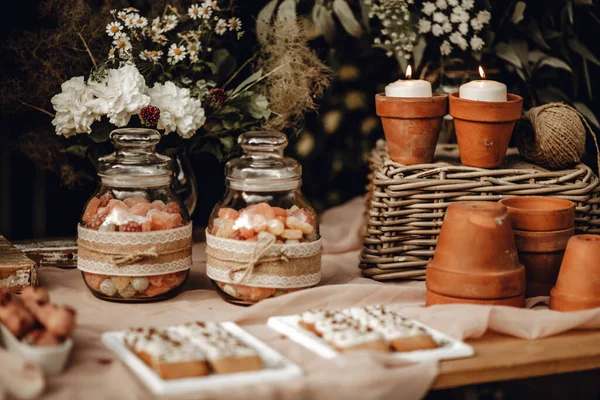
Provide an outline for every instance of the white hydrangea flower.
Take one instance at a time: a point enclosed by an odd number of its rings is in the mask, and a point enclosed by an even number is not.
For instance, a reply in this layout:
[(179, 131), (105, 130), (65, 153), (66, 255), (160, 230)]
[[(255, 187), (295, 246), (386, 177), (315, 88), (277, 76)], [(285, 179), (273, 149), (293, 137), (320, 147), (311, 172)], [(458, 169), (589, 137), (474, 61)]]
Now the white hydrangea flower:
[(470, 23), (473, 30), (477, 32), (481, 30), (481, 28), (482, 30), (484, 25), (477, 19), (475, 18), (476, 19), (472, 19)]
[(422, 11), (424, 14), (429, 16), (434, 13), (436, 9), (436, 5), (434, 3), (430, 2), (424, 2), (423, 4)]
[(459, 24), (458, 28), (459, 32), (463, 35), (467, 35), (469, 28), (469, 27), (468, 23), (464, 22), (463, 22)]
[(464, 37), (459, 33), (461, 32), (453, 32), (449, 37), (450, 42), (456, 45), (462, 50), (465, 51), (468, 47), (468, 43)]
[(142, 108), (149, 104), (150, 98), (145, 93), (147, 89), (144, 78), (137, 68), (132, 64), (127, 64), (117, 69), (109, 69), (105, 78), (101, 81), (92, 81), (88, 82), (89, 90), (93, 97), (86, 105), (97, 115), (105, 115), (109, 118), (109, 122), (117, 127), (121, 127), (128, 124), (132, 115), (138, 114)]
[(215, 33), (219, 35), (223, 35), (227, 30), (227, 23), (224, 19), (220, 18), (219, 18), (216, 24), (214, 29)]
[(444, 33), (448, 33), (452, 32), (453, 28), (452, 24), (448, 21), (446, 21), (442, 24), (442, 28)]
[(437, 8), (441, 10), (445, 10), (448, 6), (446, 0), (437, 0), (435, 4)]
[(99, 118), (87, 104), (92, 98), (83, 76), (72, 78), (61, 85), (61, 92), (52, 97), (51, 102), (55, 111), (55, 116), (51, 123), (55, 126), (56, 134), (70, 137), (80, 133), (91, 133), (91, 126), (94, 121)]
[(452, 7), (456, 7), (455, 6), (459, 5), (459, 1), (457, 0), (447, 0), (448, 5)]
[(462, 0), (462, 7), (466, 10), (471, 10), (474, 6), (474, 0)]
[(457, 6), (453, 8), (450, 18), (451, 22), (454, 23), (468, 22), (469, 20), (469, 13), (464, 10), (461, 6)]
[(427, 20), (428, 19), (421, 18), (419, 21), (419, 33), (429, 33), (431, 30), (432, 25), (431, 21)]
[(485, 43), (481, 38), (476, 35), (474, 35), (470, 40), (470, 45), (473, 51), (480, 51)]
[(170, 47), (168, 51), (168, 61), (170, 64), (174, 64), (182, 60), (186, 57), (186, 48), (181, 45), (178, 46), (177, 44), (173, 43)]
[(437, 37), (443, 35), (444, 32), (442, 26), (438, 24), (434, 24), (431, 29), (432, 34)]
[(185, 88), (180, 88), (170, 81), (168, 81), (164, 84), (156, 83), (148, 92), (151, 98), (150, 104), (160, 109), (160, 118), (157, 125), (157, 129), (164, 129), (165, 134), (176, 131), (182, 138), (191, 138), (199, 128), (206, 122), (205, 111), (202, 107), (199, 99), (191, 97), (189, 89)]
[(489, 23), (491, 19), (491, 14), (490, 12), (486, 10), (481, 10), (483, 11), (479, 11), (476, 17), (478, 21), (482, 23), (484, 25)]
[(449, 19), (448, 18), (444, 13), (440, 12), (435, 12), (433, 15), (433, 21), (438, 23), (441, 24), (442, 24)]
[(452, 47), (450, 43), (446, 40), (444, 40), (440, 46), (440, 53), (445, 56), (450, 54), (452, 51)]

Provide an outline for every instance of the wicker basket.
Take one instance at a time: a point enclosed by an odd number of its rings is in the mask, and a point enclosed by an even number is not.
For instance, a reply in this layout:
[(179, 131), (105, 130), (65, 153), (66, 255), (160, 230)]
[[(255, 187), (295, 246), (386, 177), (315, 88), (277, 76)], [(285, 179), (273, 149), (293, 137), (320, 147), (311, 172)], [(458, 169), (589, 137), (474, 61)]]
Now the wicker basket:
[(600, 192), (599, 181), (590, 168), (582, 163), (570, 170), (550, 171), (523, 161), (518, 156), (516, 149), (509, 149), (503, 168), (492, 170), (461, 166), (456, 145), (437, 146), (436, 163), (406, 166), (390, 161), (385, 141), (380, 140), (371, 155), (368, 192), (367, 223), (360, 263), (363, 275), (379, 281), (403, 279), (424, 279), (426, 266), (432, 258), (447, 206), (452, 202), (473, 200), (496, 201), (506, 197), (525, 195), (545, 195), (567, 199), (576, 203), (576, 233), (600, 233)]

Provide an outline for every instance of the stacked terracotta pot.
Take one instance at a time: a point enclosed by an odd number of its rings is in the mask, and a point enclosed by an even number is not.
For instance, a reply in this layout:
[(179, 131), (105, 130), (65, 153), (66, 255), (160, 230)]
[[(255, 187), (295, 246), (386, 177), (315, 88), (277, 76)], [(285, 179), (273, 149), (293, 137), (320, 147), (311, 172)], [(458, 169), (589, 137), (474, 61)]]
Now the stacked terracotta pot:
[(524, 307), (525, 277), (525, 270), (518, 260), (510, 217), (505, 206), (498, 203), (482, 202), (456, 202), (448, 207), (438, 240), (433, 259), (427, 267), (426, 276), (427, 295), (426, 305), (457, 303), (465, 303)]
[(555, 287), (551, 290), (550, 299), (550, 308), (559, 311), (575, 311), (600, 307), (600, 235), (578, 235), (569, 239)]
[(574, 235), (575, 204), (567, 200), (549, 197), (535, 196), (524, 196), (504, 199), (499, 202), (508, 208), (511, 219), (520, 262), (525, 266), (527, 279), (526, 297), (548, 296), (557, 279), (567, 241)]

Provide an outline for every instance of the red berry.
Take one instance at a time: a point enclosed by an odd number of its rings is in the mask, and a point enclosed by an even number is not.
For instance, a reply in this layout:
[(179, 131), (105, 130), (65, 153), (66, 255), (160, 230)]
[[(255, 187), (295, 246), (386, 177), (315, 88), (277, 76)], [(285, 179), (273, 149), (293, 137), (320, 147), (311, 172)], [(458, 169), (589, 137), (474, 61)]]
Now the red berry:
[(91, 229), (98, 230), (99, 228), (104, 222), (106, 218), (106, 214), (98, 212), (93, 216), (91, 218), (88, 224), (87, 223), (87, 227)]
[(174, 201), (167, 203), (164, 209), (165, 212), (172, 214), (180, 214), (180, 210), (181, 212), (179, 205)]
[(142, 225), (136, 222), (132, 221), (131, 221), (119, 226), (119, 231), (122, 232), (142, 232)]

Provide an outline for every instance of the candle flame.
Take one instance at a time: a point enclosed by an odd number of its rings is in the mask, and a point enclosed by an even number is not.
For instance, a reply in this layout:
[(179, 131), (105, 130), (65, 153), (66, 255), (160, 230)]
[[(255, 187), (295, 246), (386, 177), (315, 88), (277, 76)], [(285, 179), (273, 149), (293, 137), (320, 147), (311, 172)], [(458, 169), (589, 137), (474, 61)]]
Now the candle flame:
[(485, 80), (486, 78), (485, 72), (484, 71), (482, 67), (480, 65), (479, 68), (479, 73), (482, 79)]
[(406, 71), (405, 75), (406, 79), (411, 79), (412, 73), (412, 69), (410, 65), (408, 65)]

